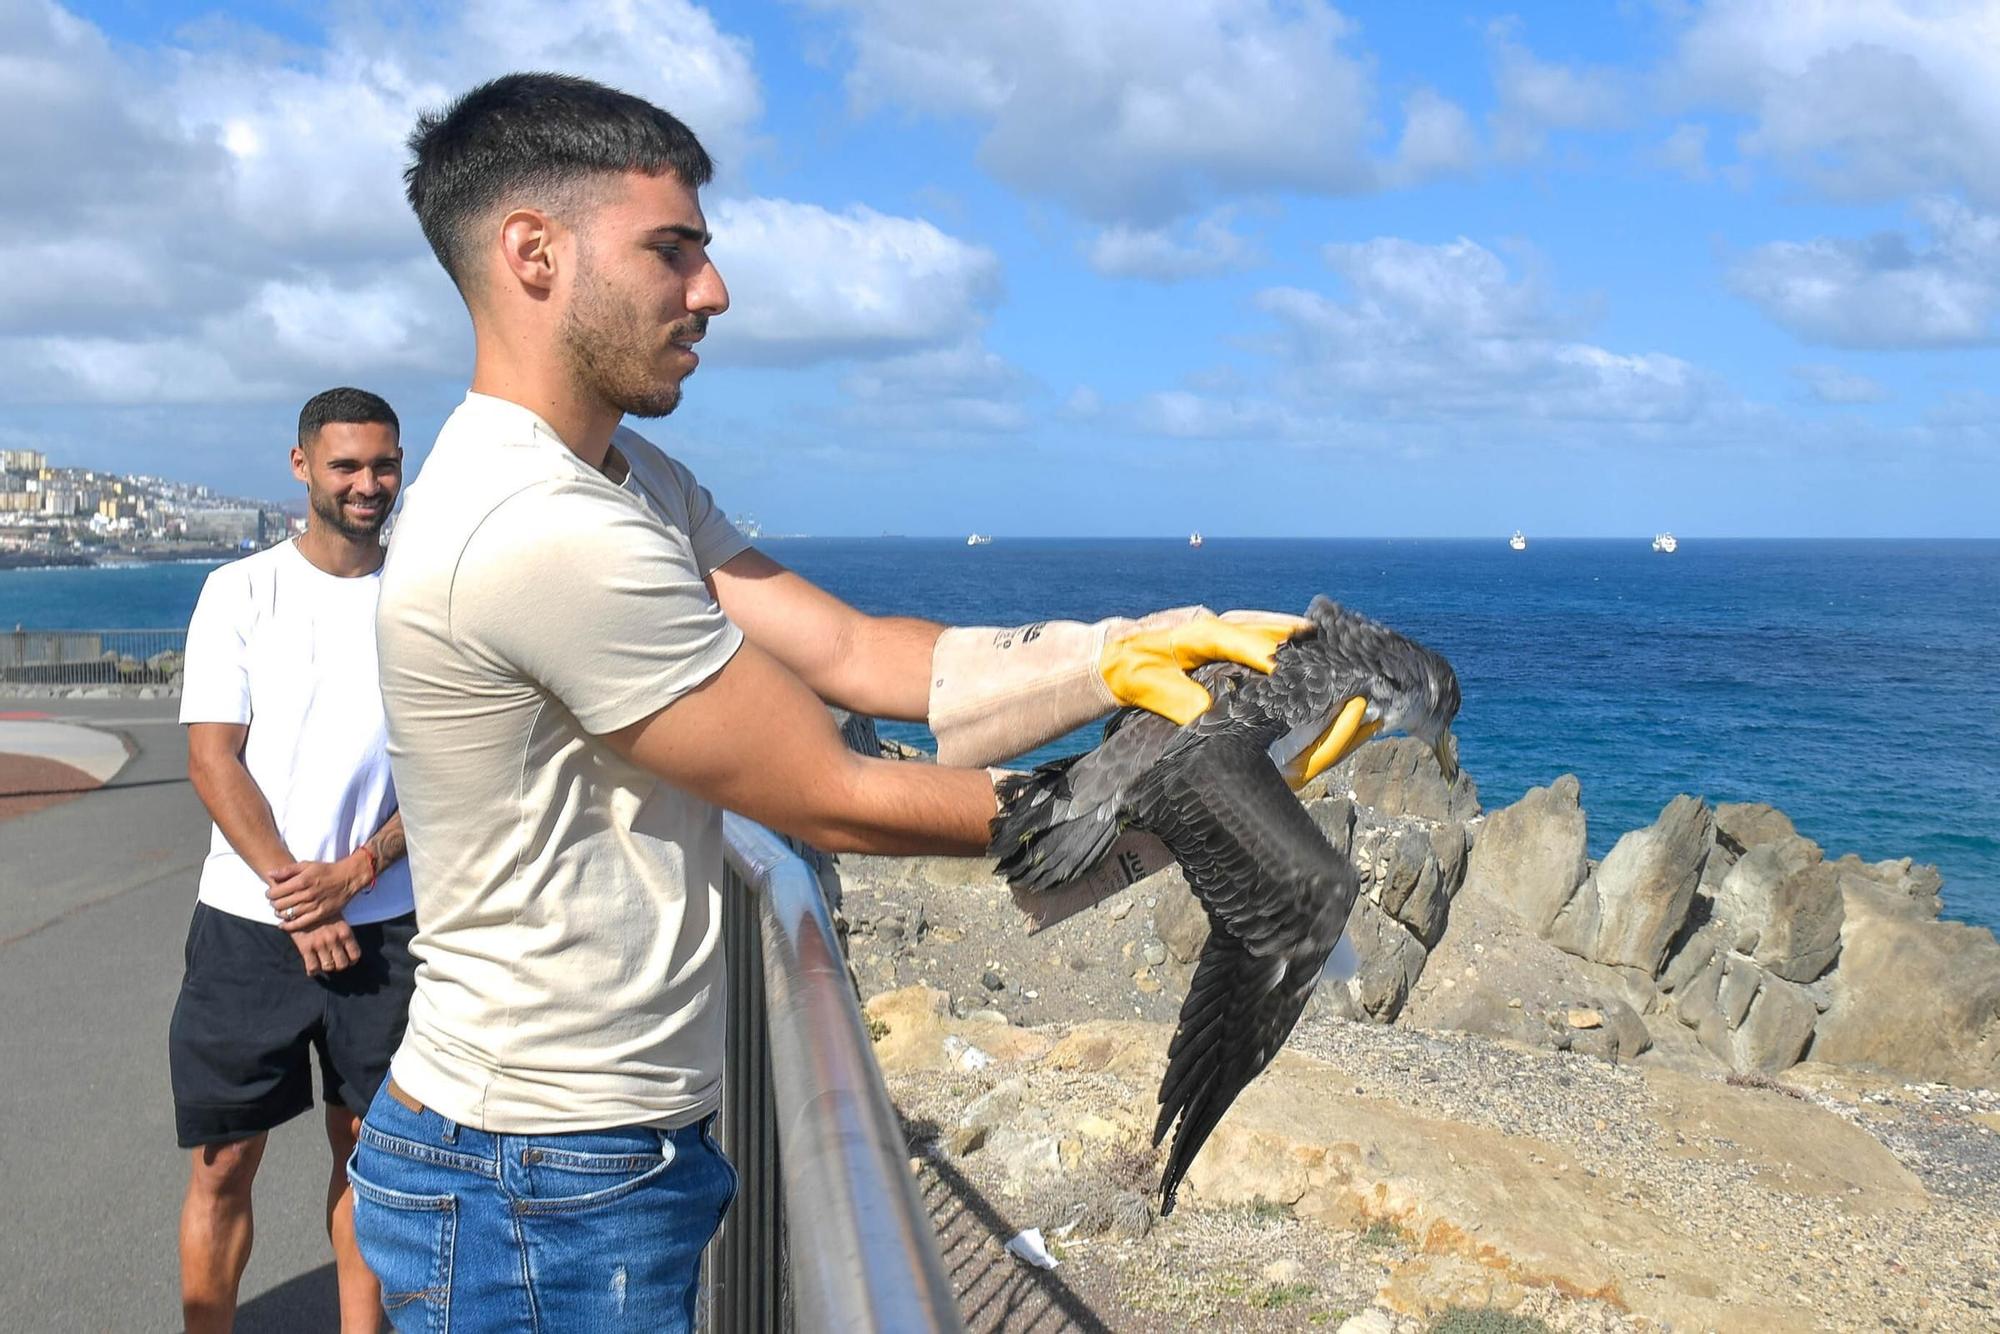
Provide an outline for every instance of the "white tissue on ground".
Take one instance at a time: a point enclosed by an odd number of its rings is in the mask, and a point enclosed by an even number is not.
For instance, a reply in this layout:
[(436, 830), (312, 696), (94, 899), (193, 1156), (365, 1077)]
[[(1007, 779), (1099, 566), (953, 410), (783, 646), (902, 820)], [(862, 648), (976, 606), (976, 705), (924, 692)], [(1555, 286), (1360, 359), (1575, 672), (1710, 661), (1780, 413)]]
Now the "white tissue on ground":
[(1019, 1259), (1038, 1268), (1051, 1269), (1057, 1267), (1059, 1262), (1050, 1254), (1045, 1245), (1039, 1228), (1029, 1228), (1018, 1233), (1005, 1243), (1005, 1249)]

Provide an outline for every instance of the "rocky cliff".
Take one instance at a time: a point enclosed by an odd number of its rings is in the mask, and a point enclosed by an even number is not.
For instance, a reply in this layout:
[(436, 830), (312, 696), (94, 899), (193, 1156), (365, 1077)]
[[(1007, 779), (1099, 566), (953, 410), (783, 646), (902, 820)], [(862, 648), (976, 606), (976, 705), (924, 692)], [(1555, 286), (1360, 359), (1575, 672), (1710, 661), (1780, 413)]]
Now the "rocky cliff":
[[(981, 862), (848, 858), (841, 866), (854, 963), (925, 1182), (959, 1228), (953, 1246), (996, 1246), (1017, 1227), (1042, 1226), (1068, 1258), (1060, 1271), (1015, 1276), (1032, 1299), (990, 1302), (974, 1328), (1046, 1328), (1037, 1310), (1085, 1327), (1427, 1329), (1480, 1312), (1531, 1328), (1982, 1328), (2000, 1319), (2000, 1093), (2000, 949), (1989, 932), (1939, 920), (1941, 882), (1932, 868), (1827, 856), (1772, 808), (1677, 797), (1593, 864), (1583, 794), (1569, 775), (1489, 814), (1467, 776), (1448, 788), (1420, 745), (1392, 740), (1367, 746), (1302, 796), (1319, 825), (1360, 868), (1365, 892), (1351, 926), (1359, 971), (1322, 988), (1285, 1052), (1232, 1109), (1191, 1173), (1182, 1213), (1155, 1220), (1158, 1162), (1149, 1138), (1168, 1035), (1207, 924), (1176, 870), (1161, 873), (1036, 936)], [(968, 1237), (965, 1198), (985, 1202)]]

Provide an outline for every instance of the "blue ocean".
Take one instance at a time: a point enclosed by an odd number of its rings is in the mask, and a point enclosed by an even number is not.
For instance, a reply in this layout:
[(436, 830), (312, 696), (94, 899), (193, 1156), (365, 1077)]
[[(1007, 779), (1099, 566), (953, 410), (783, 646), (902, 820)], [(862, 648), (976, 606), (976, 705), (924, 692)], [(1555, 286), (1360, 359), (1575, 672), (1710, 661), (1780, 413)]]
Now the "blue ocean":
[[(1199, 550), (1167, 540), (1000, 540), (986, 546), (921, 539), (798, 539), (764, 542), (770, 554), (862, 609), (959, 623), (1008, 624), (1046, 617), (1096, 618), (1188, 603), (1298, 611), (1321, 590), (1415, 636), (1452, 660), (1463, 684), (1460, 755), (1492, 810), (1567, 771), (1580, 777), (1595, 856), (1626, 830), (1649, 823), (1676, 793), (1773, 803), (1832, 855), (1852, 851), (1869, 860), (1907, 856), (1941, 867), (1947, 916), (2000, 928), (2000, 541), (1684, 541), (1675, 555), (1653, 554), (1645, 540), (1542, 540), (1517, 553), (1500, 541), (1211, 539)], [(0, 572), (0, 627), (168, 626), (185, 624), (207, 566)], [(884, 733), (923, 743), (922, 727), (885, 724)], [(1083, 734), (1043, 753), (1048, 756), (1089, 743)]]

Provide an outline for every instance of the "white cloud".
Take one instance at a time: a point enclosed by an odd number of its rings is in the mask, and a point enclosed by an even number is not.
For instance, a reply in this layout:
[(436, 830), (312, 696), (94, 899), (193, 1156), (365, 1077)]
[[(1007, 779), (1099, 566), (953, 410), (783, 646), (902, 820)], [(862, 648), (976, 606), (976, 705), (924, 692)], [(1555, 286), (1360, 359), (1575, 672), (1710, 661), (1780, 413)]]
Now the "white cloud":
[(248, 378), (225, 350), (199, 334), (177, 334), (141, 340), (91, 335), (0, 339), (0, 390), (11, 404), (63, 404), (83, 402), (96, 404), (205, 403), (275, 396), (283, 391), (282, 383)]
[[(406, 139), (418, 115), (486, 79), (519, 68), (559, 68), (609, 82), (665, 105), (693, 127), (722, 164), (714, 194), (740, 193), (741, 165), (754, 150), (762, 101), (748, 45), (688, 0), (636, 0), (564, 11), (558, 23), (531, 0), (477, 0), (395, 23), (366, 8), (335, 8), (323, 49), (298, 49), (221, 20), (157, 52), (115, 47), (95, 26), (48, 2), (0, 8), (0, 209), (18, 237), (17, 274), (0, 309), (1, 382), (12, 401), (51, 404), (240, 402), (291, 398), (363, 374), (406, 383), (462, 371), (471, 346), (462, 308), (429, 254), (401, 193)], [(998, 261), (925, 223), (854, 209), (843, 215), (775, 200), (727, 199), (711, 208), (747, 257), (729, 272), (739, 301), (715, 344), (725, 357), (781, 361), (891, 354), (962, 338), (998, 289)]]
[(1964, 389), (1947, 392), (1923, 415), (1925, 425), (1956, 441), (1989, 444), (2000, 440), (2000, 397), (1983, 389)]
[(1062, 200), (1093, 220), (1155, 226), (1200, 207), (1220, 191), (1281, 189), (1338, 194), (1372, 189), (1379, 174), (1366, 149), (1374, 133), (1370, 62), (1348, 50), (1353, 25), (1321, 0), (1164, 0), (1144, 6), (1077, 4), (1069, 0), (1026, 0), (1004, 5), (940, 5), (928, 0), (817, 0), (818, 5), (849, 15), (853, 62), (846, 79), (850, 97), (864, 111), (892, 104), (941, 115), (970, 117), (984, 126), (980, 160), (997, 177), (1017, 189)]
[(1708, 140), (1711, 127), (1698, 123), (1683, 123), (1675, 126), (1658, 148), (1656, 156), (1660, 163), (1691, 181), (1704, 182), (1712, 178), (1713, 171), (1708, 162)]
[(2000, 336), (2000, 215), (1979, 213), (1956, 201), (1934, 197), (1919, 201), (1913, 211), (1930, 233), (1930, 246), (1921, 248), (1901, 233), (1884, 233), (1863, 239), (1820, 238), (1803, 242), (1777, 242), (1758, 247), (1731, 267), (1729, 284), (1776, 321), (1809, 341), (1849, 347), (1909, 347), (1983, 343)]
[(246, 309), (238, 315), (243, 343), (264, 348), (263, 358), (304, 369), (346, 367), (368, 372), (395, 371), (445, 374), (471, 365), (471, 336), (459, 297), (427, 255), (376, 268), (350, 282), (336, 283), (321, 275), (262, 283)]
[(1823, 403), (1845, 405), (1885, 401), (1889, 396), (1885, 388), (1870, 377), (1830, 364), (1804, 364), (1792, 367), (1792, 374), (1802, 381), (1815, 398)]
[(1919, 0), (1843, 0), (1839, 3), (1799, 3), (1795, 0), (1713, 0), (1693, 11), (1666, 72), (1667, 88), (1680, 99), (1745, 115), (1752, 121), (1738, 146), (1834, 198), (1884, 199), (1919, 190), (1960, 189), (1987, 205), (2000, 204), (2000, 7), (1990, 3), (1924, 3)]
[(970, 340), (957, 345), (886, 359), (845, 377), (841, 385), (850, 400), (844, 415), (849, 424), (864, 429), (928, 434), (1021, 432), (1031, 424), (1028, 397), (1033, 388), (1027, 376), (1000, 356)]
[(1626, 115), (1625, 97), (1619, 74), (1605, 68), (1568, 66), (1538, 59), (1516, 35), (1520, 25), (1512, 19), (1490, 25), (1488, 34), (1497, 107), (1492, 117), (1496, 153), (1506, 160), (1521, 160), (1541, 153), (1550, 130), (1600, 130), (1614, 128)]
[(1476, 166), (1483, 153), (1468, 114), (1456, 103), (1429, 88), (1420, 88), (1404, 99), (1404, 127), (1388, 176), (1396, 184), (1412, 184), (1437, 176), (1464, 172)]
[(1294, 433), (1297, 424), (1283, 406), (1275, 401), (1247, 396), (1211, 396), (1183, 390), (1160, 391), (1141, 398), (1129, 415), (1130, 424), (1140, 431), (1178, 439), (1229, 440), (1285, 436)]
[(1099, 232), (1089, 243), (1086, 256), (1091, 268), (1102, 276), (1139, 278), (1159, 282), (1172, 282), (1239, 270), (1259, 262), (1261, 255), (1254, 242), (1230, 229), (1234, 212), (1224, 209), (1213, 212), (1189, 227), (1134, 228), (1116, 225)]
[(1258, 305), (1279, 322), (1280, 383), (1291, 398), (1350, 414), (1396, 418), (1489, 418), (1497, 422), (1564, 420), (1642, 422), (1686, 421), (1701, 409), (1709, 388), (1693, 365), (1665, 353), (1619, 353), (1576, 339), (1570, 332), (1579, 318), (1556, 302), (1533, 275), (1515, 278), (1499, 255), (1465, 238), (1438, 246), (1382, 237), (1366, 243), (1328, 246), (1327, 257), (1348, 288), (1345, 298), (1297, 288), (1272, 288), (1258, 295)]
[(245, 402), (310, 393), (330, 379), (407, 383), (414, 377), (451, 374), (471, 364), (471, 334), (455, 292), (427, 254), (354, 273), (338, 281), (321, 273), (255, 283), (240, 301), (196, 319), (125, 327), (114, 333), (35, 329), (0, 338), (0, 392), (15, 402), (124, 404)]
[(746, 46), (685, 0), (644, 0), (576, 12), (553, 30), (525, 0), (481, 0), (432, 25), (379, 23), (362, 11), (336, 10), (325, 49), (304, 52), (228, 23), (206, 25), (198, 39), (151, 53), (114, 47), (96, 27), (49, 2), (10, 6), (0, 16), (0, 116), (11, 128), (0, 144), (0, 217), (22, 236), (22, 271), (0, 316), (12, 367), (6, 377), (22, 401), (61, 403), (189, 402), (294, 395), (361, 369), (418, 372), (465, 365), (463, 321), (402, 200), (403, 142), (420, 111), (506, 69), (560, 63), (673, 105), (722, 145), (742, 148), (761, 105)]
[(901, 352), (957, 339), (976, 328), (1002, 287), (1000, 263), (994, 253), (951, 237), (924, 220), (889, 217), (858, 205), (838, 214), (815, 205), (768, 199), (723, 200), (711, 208), (715, 258), (731, 291), (732, 308), (716, 322), (713, 347), (720, 358), (771, 364), (797, 364), (825, 359)]
[(1255, 382), (1226, 366), (1122, 406), (1109, 415), (1129, 430), (1171, 438), (1197, 440), (1284, 439), (1335, 449), (1363, 444), (1379, 453), (1462, 443), (1471, 429), (1482, 443), (1509, 445), (1559, 438), (1581, 442), (1679, 438), (1694, 423), (1715, 427), (1740, 410), (1697, 367), (1668, 353), (1614, 351), (1581, 339), (1579, 306), (1555, 298), (1530, 261), (1518, 276), (1498, 254), (1466, 238), (1437, 245), (1379, 237), (1365, 243), (1328, 245), (1323, 252), (1342, 290), (1271, 287), (1256, 294), (1255, 305), (1275, 321), (1275, 332), (1244, 345), (1265, 359), (1265, 373)]
[(32, 0), (0, 6), (0, 119), (9, 129), (0, 139), (0, 220), (44, 234), (66, 235), (136, 205), (154, 210), (199, 207), (227, 157), (217, 145), (188, 140), (176, 131), (170, 106), (155, 90), (158, 71), (116, 53), (100, 30), (53, 4)]
[(1082, 420), (1097, 418), (1104, 410), (1105, 405), (1100, 392), (1088, 385), (1076, 385), (1064, 400), (1062, 411), (1070, 417)]

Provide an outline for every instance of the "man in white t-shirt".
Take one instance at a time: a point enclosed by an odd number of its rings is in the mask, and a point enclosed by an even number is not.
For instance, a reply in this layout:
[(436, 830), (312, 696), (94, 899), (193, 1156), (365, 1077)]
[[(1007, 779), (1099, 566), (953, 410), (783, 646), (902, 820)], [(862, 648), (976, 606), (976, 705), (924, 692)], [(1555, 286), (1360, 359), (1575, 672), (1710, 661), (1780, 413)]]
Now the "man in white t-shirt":
[(412, 976), (413, 898), (378, 686), (375, 625), (383, 552), (380, 535), (402, 485), (399, 423), (387, 402), (364, 390), (337, 387), (312, 398), (300, 415), (292, 469), (308, 490), (307, 532), (213, 571), (205, 583), (189, 628), (181, 719), (188, 729), (190, 778), (215, 824), (186, 948), (186, 972), (170, 1027), (169, 1050), (179, 1143), (194, 1160), (180, 1223), (182, 1303), (190, 1334), (230, 1329), (252, 1235), (251, 1187), (271, 1128), (312, 1108), (312, 1058), (317, 1050), (332, 1160), (326, 1204), (345, 1332), (379, 1329), (381, 1293), (356, 1246), (345, 1162), (405, 1026)]
[[(469, 306), (477, 345), (472, 391), (448, 421), (406, 500), (386, 567), (378, 626), (383, 695), (422, 923), (409, 1027), (351, 1161), (358, 1236), (399, 1330), (686, 1329), (692, 1322), (700, 1255), (734, 1192), (734, 1172), (708, 1136), (722, 1077), (721, 809), (731, 809), (830, 851), (983, 853), (996, 798), (984, 768), (1126, 703), (1187, 721), (1210, 703), (1186, 671), (1222, 657), (1264, 668), (1299, 621), (1271, 616), (1230, 623), (1191, 608), (1137, 622), (947, 629), (924, 621), (864, 616), (750, 548), (688, 471), (620, 422), (672, 411), (708, 321), (728, 307), (697, 196), (711, 162), (686, 126), (642, 99), (564, 75), (508, 75), (419, 121), (406, 183), (424, 233)], [(861, 757), (843, 747), (823, 702), (882, 717), (930, 721), (944, 764), (912, 765)]]

